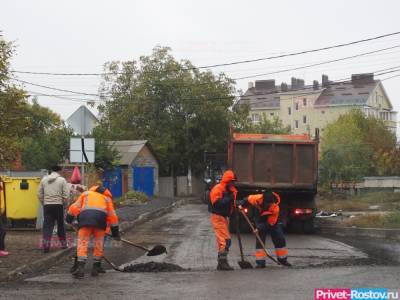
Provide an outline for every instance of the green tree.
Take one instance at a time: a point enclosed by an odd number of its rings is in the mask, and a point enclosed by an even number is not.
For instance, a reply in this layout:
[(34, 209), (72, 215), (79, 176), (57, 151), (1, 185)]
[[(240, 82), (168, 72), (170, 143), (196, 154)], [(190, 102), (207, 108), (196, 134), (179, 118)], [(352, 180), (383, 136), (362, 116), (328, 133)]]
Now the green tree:
[(347, 114), (340, 116), (337, 121), (330, 124), (326, 127), (322, 139), (321, 177), (323, 182), (360, 180), (363, 176), (382, 175), (391, 175), (395, 172), (394, 163), (397, 151), (396, 146), (396, 137), (385, 125), (383, 121), (377, 119), (372, 117), (367, 117), (359, 110), (353, 110)]
[(25, 168), (31, 170), (48, 169), (53, 165), (64, 162), (69, 156), (69, 140), (72, 134), (72, 130), (66, 127), (60, 116), (49, 109), (45, 107), (40, 106), (34, 98), (32, 105), (28, 105), (26, 111), (26, 117), (30, 130), (29, 136), (23, 137), (20, 143), (22, 162)]
[(98, 126), (93, 129), (92, 137), (95, 138), (95, 162), (94, 164), (97, 170), (106, 170), (111, 169), (118, 164), (120, 157), (117, 151), (113, 149), (109, 141), (112, 139), (110, 134), (103, 126)]
[(290, 127), (288, 126), (284, 126), (282, 120), (281, 120), (276, 116), (272, 118), (272, 120), (267, 117), (265, 113), (261, 113), (261, 118), (259, 122), (255, 124), (251, 122), (246, 124), (243, 131), (246, 132), (264, 134), (289, 134), (290, 132)]
[(202, 158), (204, 150), (210, 150), (224, 152), (226, 148), (230, 121), (234, 113), (229, 109), (233, 103), (234, 82), (222, 73), (215, 75), (209, 71), (201, 71), (197, 69), (187, 60), (177, 61), (170, 53), (170, 48), (156, 47), (150, 56), (141, 56), (139, 61), (117, 62), (110, 62), (105, 65), (106, 74), (102, 84), (101, 92), (109, 97), (99, 108), (101, 115), (101, 127), (108, 132), (110, 139), (145, 139), (150, 141), (161, 161), (161, 172), (165, 174), (186, 174), (189, 166), (195, 171), (202, 171)]
[(9, 70), (10, 60), (14, 52), (14, 50), (11, 43), (7, 42), (0, 36), (0, 118), (0, 169), (5, 169), (11, 167), (18, 155), (20, 149), (19, 144), (19, 139), (29, 131), (29, 125), (25, 113), (27, 108), (26, 95), (24, 91), (18, 88), (10, 82), (10, 74)]

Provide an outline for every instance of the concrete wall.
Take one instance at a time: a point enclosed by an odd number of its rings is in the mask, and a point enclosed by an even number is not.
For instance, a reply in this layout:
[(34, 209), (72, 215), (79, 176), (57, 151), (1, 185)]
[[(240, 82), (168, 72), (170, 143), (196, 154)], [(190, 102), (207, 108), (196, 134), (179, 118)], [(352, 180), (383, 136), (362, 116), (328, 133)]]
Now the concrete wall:
[(173, 177), (159, 177), (159, 196), (162, 197), (167, 197), (171, 198), (174, 197), (174, 181)]
[(364, 188), (400, 188), (400, 177), (365, 177), (364, 180)]
[(189, 195), (189, 191), (188, 184), (187, 176), (178, 176), (177, 178), (176, 176), (177, 186), (177, 196), (187, 196)]

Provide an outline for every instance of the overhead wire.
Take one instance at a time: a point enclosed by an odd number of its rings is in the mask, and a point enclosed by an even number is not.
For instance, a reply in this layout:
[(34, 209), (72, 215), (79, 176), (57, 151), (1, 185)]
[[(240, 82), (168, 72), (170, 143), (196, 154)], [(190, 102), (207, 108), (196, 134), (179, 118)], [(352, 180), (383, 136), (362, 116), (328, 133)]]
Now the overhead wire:
[[(304, 69), (335, 62), (347, 60), (367, 55), (384, 51), (391, 49), (398, 48), (400, 47), (400, 44), (395, 46), (389, 47), (376, 50), (357, 54), (352, 56), (344, 57), (337, 59), (325, 61), (308, 65), (292, 68), (274, 71), (272, 72), (259, 74), (255, 74), (248, 76), (233, 78), (234, 81), (239, 80), (263, 76), (282, 73), (291, 71)], [(70, 90), (57, 88), (39, 84), (15, 78), (16, 77), (11, 77), (11, 79), (22, 83), (47, 89), (65, 92), (68, 92), (79, 95), (101, 97), (106, 95), (110, 95), (110, 93), (96, 94), (83, 92), (79, 92)], [(202, 83), (207, 85), (211, 83), (209, 83)]]
[[(384, 38), (391, 36), (399, 35), (400, 31), (367, 38), (350, 42), (333, 45), (319, 48), (289, 53), (271, 56), (245, 60), (236, 61), (227, 63), (223, 63), (210, 65), (195, 67), (183, 68), (180, 70), (189, 70), (206, 69), (233, 65), (249, 63), (282, 58), (287, 57), (296, 56), (305, 54), (318, 52), (332, 49), (339, 48), (367, 42), (376, 40)], [(60, 76), (58, 75), (79, 76), (95, 76), (119, 74), (110, 72), (108, 73), (63, 73), (41, 72), (37, 72), (16, 70), (12, 70), (11, 73), (32, 74), (51, 75)]]
[[(240, 95), (238, 94), (229, 96), (221, 97), (207, 97), (185, 98), (180, 99), (183, 101), (202, 101), (227, 100), (231, 100), (236, 98), (242, 100), (246, 100), (246, 98), (250, 98), (271, 95), (275, 94), (290, 93), (295, 93), (299, 96), (311, 95), (317, 93), (314, 89), (314, 85), (306, 85), (300, 88), (288, 90), (287, 92), (283, 92), (280, 90), (276, 90), (254, 94), (248, 95)], [(393, 67), (377, 70), (373, 72), (375, 76), (379, 76), (396, 72), (400, 72), (400, 66)], [(333, 81), (329, 81), (329, 86), (337, 85), (351, 82), (351, 78), (344, 78)], [(250, 99), (244, 104), (251, 104), (255, 103), (260, 104), (266, 103), (272, 100), (256, 99)], [(109, 102), (105, 99), (101, 100), (89, 99), (73, 99), (83, 102), (91, 102), (104, 103)], [(50, 95), (37, 92), (30, 92), (32, 93), (41, 94), (44, 96), (51, 96), (61, 98), (64, 100), (68, 100), (73, 98), (68, 98), (64, 96), (54, 95)], [(142, 100), (147, 100), (147, 104), (151, 101), (158, 100), (158, 99), (146, 98)], [(306, 92), (311, 89), (313, 91)], [(298, 93), (302, 91), (305, 93)]]

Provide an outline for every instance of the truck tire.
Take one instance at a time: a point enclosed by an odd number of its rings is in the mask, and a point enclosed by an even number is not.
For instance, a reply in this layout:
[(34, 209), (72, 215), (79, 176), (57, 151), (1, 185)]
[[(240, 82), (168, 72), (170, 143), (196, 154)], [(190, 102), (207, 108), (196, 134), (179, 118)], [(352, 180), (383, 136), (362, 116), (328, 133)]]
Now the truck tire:
[(287, 232), (292, 233), (300, 234), (303, 233), (303, 225), (301, 221), (296, 219), (291, 219), (287, 224), (286, 229), (287, 227)]
[(306, 234), (311, 234), (315, 233), (314, 218), (310, 219), (303, 221), (303, 232)]
[[(240, 233), (251, 233), (251, 229), (249, 225), (247, 224), (245, 220), (242, 219), (241, 218), (239, 227)], [(231, 216), (229, 219), (229, 232), (231, 233), (235, 233), (237, 232), (236, 227), (236, 220), (235, 216)]]
[(207, 189), (204, 193), (202, 200), (203, 203), (205, 204), (209, 204), (210, 200), (210, 191), (208, 190)]

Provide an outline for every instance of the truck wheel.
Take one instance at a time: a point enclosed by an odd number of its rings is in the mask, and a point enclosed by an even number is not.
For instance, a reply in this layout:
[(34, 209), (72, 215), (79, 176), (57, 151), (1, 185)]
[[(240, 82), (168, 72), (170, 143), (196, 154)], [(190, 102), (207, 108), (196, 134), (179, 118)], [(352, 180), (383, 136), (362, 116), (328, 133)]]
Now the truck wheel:
[(298, 234), (303, 232), (303, 227), (301, 221), (294, 219), (287, 223), (287, 232), (291, 233), (295, 233)]
[(209, 204), (210, 195), (210, 191), (208, 190), (207, 189), (204, 193), (202, 201), (204, 204)]
[(236, 222), (235, 218), (231, 217), (229, 219), (229, 232), (232, 233), (236, 233)]
[(309, 219), (304, 221), (303, 222), (303, 232), (306, 234), (311, 234), (315, 232), (314, 219)]

